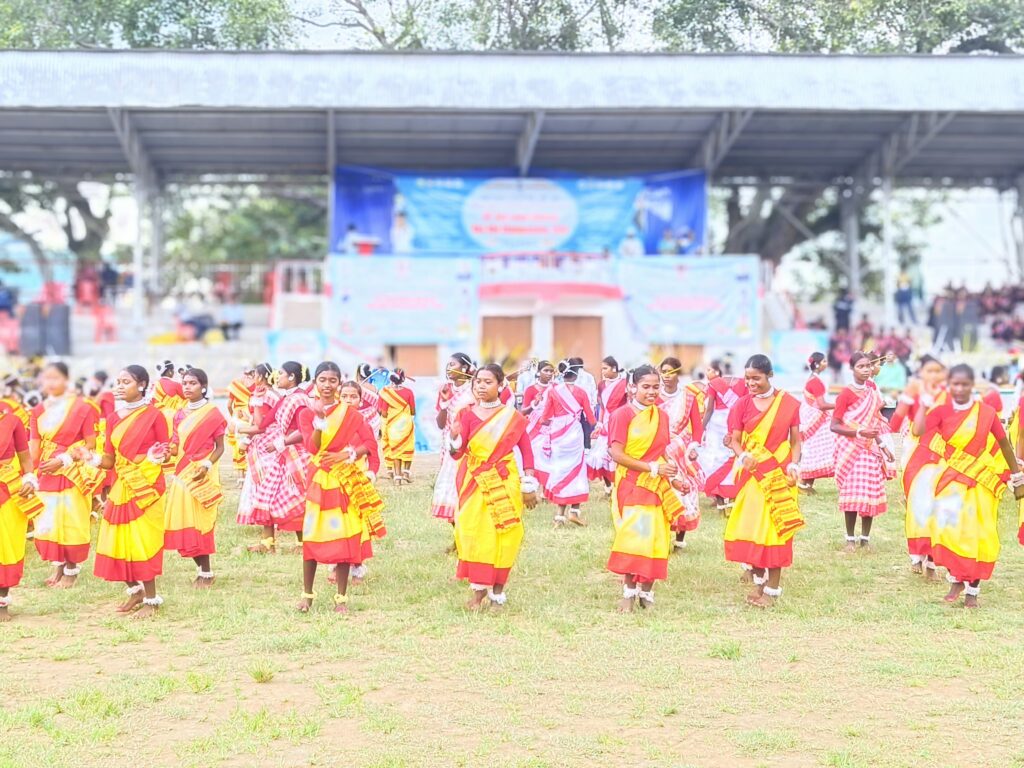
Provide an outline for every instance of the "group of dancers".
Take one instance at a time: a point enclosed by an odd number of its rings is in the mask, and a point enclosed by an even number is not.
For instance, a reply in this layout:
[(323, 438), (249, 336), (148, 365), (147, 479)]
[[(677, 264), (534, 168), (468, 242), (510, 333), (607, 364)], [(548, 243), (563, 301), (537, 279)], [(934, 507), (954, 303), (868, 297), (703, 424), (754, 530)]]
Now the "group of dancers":
[[(882, 417), (883, 399), (873, 381), (880, 360), (860, 352), (850, 359), (853, 381), (832, 403), (819, 377), (825, 356), (813, 354), (802, 402), (774, 386), (772, 363), (764, 354), (747, 359), (741, 378), (714, 361), (699, 380), (683, 383), (678, 358), (625, 371), (609, 356), (596, 382), (578, 358), (530, 365), (533, 381), (517, 396), (514, 390), (527, 368), (507, 374), (498, 364), (478, 366), (461, 352), (449, 359), (434, 411), (443, 446), (432, 499), (432, 514), (452, 525), (458, 577), (470, 583), (469, 608), (499, 610), (524, 537), (523, 510), (549, 500), (555, 527), (586, 526), (581, 508), (596, 481), (610, 499), (614, 536), (606, 568), (622, 578), (621, 612), (653, 606), (655, 582), (666, 579), (670, 555), (699, 524), (701, 493), (726, 515), (725, 558), (740, 565), (751, 605), (767, 609), (782, 595), (781, 572), (793, 563), (793, 537), (804, 525), (798, 493), (813, 493), (816, 479), (835, 477), (850, 553), (869, 547), (872, 520), (886, 510), (886, 482), (898, 475), (896, 439), (900, 438), (908, 547), (913, 570), (934, 578), (938, 566), (948, 570), (949, 600), (976, 607), (981, 582), (991, 577), (999, 549), (995, 510), (1007, 485), (1024, 497), (1019, 410), (1005, 431), (990, 392), (977, 397), (973, 370), (926, 358), (889, 422)], [(404, 372), (359, 367), (351, 380), (331, 361), (311, 371), (298, 362), (255, 365), (229, 384), (226, 413), (211, 401), (206, 372), (164, 361), (153, 378), (143, 366), (129, 365), (106, 387), (106, 375), (72, 385), (66, 364), (51, 361), (37, 373), (42, 397), (30, 407), (11, 390), (0, 401), (0, 620), (9, 620), (10, 590), (21, 582), (28, 530), (40, 557), (55, 566), (46, 583), (53, 588), (73, 588), (91, 549), (91, 514), (101, 516), (93, 572), (102, 579), (126, 584), (127, 597), (115, 610), (136, 617), (152, 616), (163, 602), (156, 588), (165, 549), (195, 560), (197, 589), (213, 587), (216, 524), (223, 493), (218, 467), (225, 452), (242, 477), (236, 521), (262, 531), (249, 551), (268, 554), (282, 548), (281, 532), (295, 533), (303, 558), (300, 612), (313, 608), (318, 565), (328, 565), (335, 612), (348, 612), (348, 585), (364, 580), (374, 541), (386, 535), (378, 473), (400, 488), (412, 482), (416, 403)], [(378, 390), (370, 381), (383, 373), (387, 383)]]

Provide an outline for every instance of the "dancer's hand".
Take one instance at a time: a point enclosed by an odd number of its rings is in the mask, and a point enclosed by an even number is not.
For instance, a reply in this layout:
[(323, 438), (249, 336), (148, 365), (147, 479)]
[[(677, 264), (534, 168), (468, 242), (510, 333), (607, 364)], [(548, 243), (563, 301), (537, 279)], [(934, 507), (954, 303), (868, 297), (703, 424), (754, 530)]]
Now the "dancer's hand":
[(673, 478), (678, 472), (678, 466), (673, 462), (668, 460), (658, 465), (658, 476), (666, 478)]

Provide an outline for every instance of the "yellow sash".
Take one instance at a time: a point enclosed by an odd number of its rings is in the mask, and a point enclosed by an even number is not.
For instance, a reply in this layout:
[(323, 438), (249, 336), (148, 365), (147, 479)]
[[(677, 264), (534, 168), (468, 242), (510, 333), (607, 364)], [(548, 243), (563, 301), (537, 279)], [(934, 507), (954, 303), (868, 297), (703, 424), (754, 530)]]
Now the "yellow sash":
[(938, 432), (932, 437), (928, 448), (944, 459), (944, 463), (951, 469), (971, 479), (978, 485), (986, 489), (998, 498), (1004, 493), (1006, 486), (994, 468), (994, 461), (989, 452), (990, 444), (989, 440), (980, 456), (975, 457), (962, 449), (975, 437), (978, 426), (980, 403), (975, 403), (970, 412), (948, 441), (944, 440)]
[(320, 449), (311, 458), (311, 463), (319, 470), (325, 472), (336, 481), (349, 500), (349, 510), (361, 516), (366, 523), (371, 536), (379, 539), (386, 532), (382, 514), (384, 503), (375, 487), (359, 466), (353, 462), (335, 463), (329, 471), (323, 468), (322, 459), (344, 422), (349, 406), (341, 402), (326, 417), (325, 429), (321, 431)]
[[(85, 445), (84, 438), (66, 447), (59, 446), (53, 439), (63, 426), (77, 402), (77, 398), (70, 398), (64, 415), (56, 425), (43, 415), (37, 420), (40, 442), (40, 464), (55, 457), (60, 453), (69, 451), (73, 448)], [(52, 474), (66, 477), (83, 495), (90, 496), (97, 491), (103, 480), (103, 471), (87, 463), (75, 462), (69, 466), (58, 469)]]
[[(778, 392), (769, 408), (752, 431), (743, 435), (743, 450), (751, 454), (761, 469), (761, 478), (752, 475), (762, 491), (769, 516), (778, 536), (786, 542), (805, 524), (782, 465), (790, 450), (789, 439), (783, 441), (774, 453), (768, 450), (766, 445), (768, 436), (782, 402), (783, 393)], [(763, 465), (773, 459), (778, 466), (768, 471), (763, 471)]]
[(468, 442), (466, 452), (468, 476), (472, 477), (483, 496), (485, 505), (497, 530), (503, 530), (521, 522), (520, 513), (510, 497), (506, 481), (499, 473), (494, 455), (497, 446), (517, 414), (514, 409), (504, 406), (482, 426)]
[(114, 451), (115, 464), (114, 468), (119, 482), (130, 491), (131, 498), (140, 509), (145, 509), (157, 502), (162, 497), (153, 484), (162, 472), (162, 467), (145, 459), (138, 464), (121, 454), (118, 449), (128, 430), (145, 408), (140, 408), (133, 411), (116, 425), (111, 433), (111, 447)]
[(37, 516), (44, 508), (43, 502), (34, 492), (25, 498), (19, 494), (22, 486), (20, 473), (13, 462), (0, 462), (0, 484), (6, 485), (9, 493), (22, 513), (30, 520)]
[[(640, 460), (647, 455), (659, 431), (661, 419), (666, 417), (657, 406), (651, 406), (636, 414), (631, 421), (627, 433), (627, 440), (623, 450), (628, 456)], [(682, 502), (674, 491), (666, 478), (659, 476), (655, 477), (648, 472), (639, 472), (636, 481), (636, 486), (652, 493), (658, 497), (666, 520), (671, 523), (685, 511)], [(616, 471), (620, 480), (628, 470), (620, 465)]]

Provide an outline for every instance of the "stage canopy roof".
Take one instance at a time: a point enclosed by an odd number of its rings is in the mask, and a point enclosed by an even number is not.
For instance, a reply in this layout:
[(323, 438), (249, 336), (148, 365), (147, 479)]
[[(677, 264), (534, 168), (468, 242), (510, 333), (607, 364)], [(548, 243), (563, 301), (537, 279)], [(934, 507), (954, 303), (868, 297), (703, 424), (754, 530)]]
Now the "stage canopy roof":
[(424, 169), (503, 167), (561, 169), (593, 173), (626, 173), (681, 168), (705, 168), (716, 182), (747, 179), (811, 184), (854, 183), (872, 186), (885, 176), (899, 184), (1016, 186), (1024, 173), (1024, 58), (1013, 56), (962, 56), (602, 55), (330, 52), (0, 51), (0, 169), (74, 178), (132, 173), (148, 186), (210, 174), (322, 179), (335, 164)]

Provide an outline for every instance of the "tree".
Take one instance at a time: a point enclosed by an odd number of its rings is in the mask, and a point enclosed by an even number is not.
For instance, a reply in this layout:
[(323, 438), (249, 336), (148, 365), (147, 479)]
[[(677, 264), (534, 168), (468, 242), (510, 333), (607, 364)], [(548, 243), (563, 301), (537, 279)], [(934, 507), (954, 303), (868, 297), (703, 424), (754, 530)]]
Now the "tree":
[[(293, 39), (294, 21), (286, 0), (46, 0), (0, 0), (0, 48), (35, 49), (151, 47), (214, 49), (229, 48), (270, 48), (285, 45)], [(24, 220), (25, 211), (40, 210), (52, 213), (65, 234), (69, 248), (80, 262), (98, 258), (109, 233), (110, 201), (114, 192), (113, 179), (106, 179), (106, 191), (86, 196), (81, 183), (72, 179), (45, 179), (23, 174), (0, 175), (0, 228), (28, 245), (44, 278), (49, 280), (51, 271), (46, 252)]]
[(298, 18), (302, 22), (320, 27), (339, 29), (341, 44), (390, 50), (411, 49), (569, 51), (600, 49), (615, 50), (624, 38), (629, 10), (638, 7), (638, 0), (332, 0), (326, 12)]
[(320, 259), (327, 250), (327, 203), (321, 187), (261, 187), (257, 185), (184, 185), (170, 187), (167, 191), (169, 225), (165, 233), (165, 258), (164, 285), (173, 288), (180, 278), (196, 274), (199, 265), (245, 262), (272, 264), (281, 259)]
[[(669, 0), (656, 6), (651, 23), (655, 37), (667, 50), (706, 52), (872, 53), (944, 54), (949, 53), (1011, 53), (1024, 49), (1024, 4), (993, 0), (860, 0), (851, 3), (832, 0), (806, 0), (796, 3), (785, 0)], [(836, 231), (839, 226), (839, 200), (833, 184), (823, 183), (816, 188), (799, 190), (792, 187), (732, 185), (726, 187), (728, 232), (723, 248), (728, 252), (756, 253), (775, 264), (800, 245)], [(909, 242), (912, 222), (933, 222), (935, 217), (918, 209), (920, 215), (894, 219), (895, 246)], [(881, 217), (876, 204), (870, 202), (860, 213), (862, 234), (870, 238)], [(832, 247), (820, 244), (802, 250), (803, 254), (827, 255)], [(929, 208), (928, 202), (942, 195), (936, 192), (915, 201), (916, 209)], [(877, 276), (865, 270), (865, 287), (878, 286)], [(828, 269), (834, 269), (835, 254), (821, 262)], [(914, 258), (911, 247), (903, 257)]]

